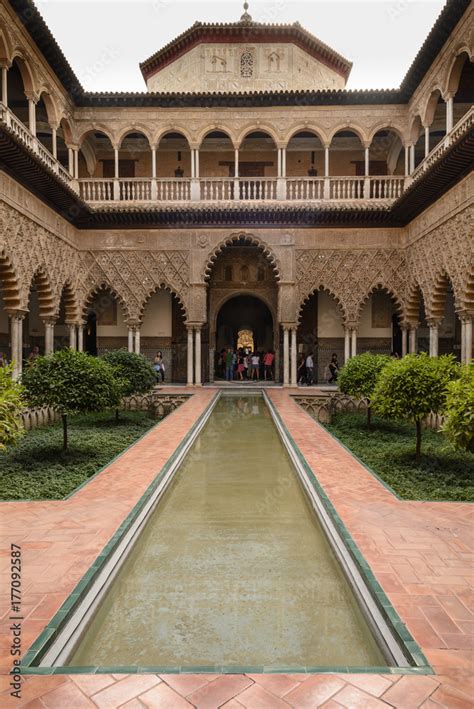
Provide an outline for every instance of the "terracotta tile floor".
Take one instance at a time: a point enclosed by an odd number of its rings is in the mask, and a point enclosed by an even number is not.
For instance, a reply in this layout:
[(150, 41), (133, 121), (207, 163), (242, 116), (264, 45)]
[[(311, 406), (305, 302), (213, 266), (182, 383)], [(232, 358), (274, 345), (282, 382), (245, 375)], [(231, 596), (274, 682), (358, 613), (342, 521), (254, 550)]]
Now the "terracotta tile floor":
[[(473, 553), (474, 537), (472, 522), (474, 507), (468, 504), (403, 502), (395, 498), (320, 427), (290, 399), (288, 390), (268, 390), (284, 421), (396, 609), (436, 670), (433, 676), (364, 675), (159, 675), (64, 675), (24, 678), (21, 701), (9, 697), (9, 595), (2, 592), (0, 600), (0, 646), (1, 650), (0, 707), (58, 708), (107, 707), (178, 709), (185, 707), (239, 709), (341, 707), (420, 707), (436, 709), (440, 707), (474, 707), (473, 641), (474, 627)], [(214, 393), (212, 389), (201, 389), (185, 404), (70, 499), (62, 502), (0, 503), (1, 527), (0, 577), (3, 591), (9, 579), (9, 543), (22, 545), (23, 614), (23, 649), (27, 649), (50, 619), (204, 409)]]

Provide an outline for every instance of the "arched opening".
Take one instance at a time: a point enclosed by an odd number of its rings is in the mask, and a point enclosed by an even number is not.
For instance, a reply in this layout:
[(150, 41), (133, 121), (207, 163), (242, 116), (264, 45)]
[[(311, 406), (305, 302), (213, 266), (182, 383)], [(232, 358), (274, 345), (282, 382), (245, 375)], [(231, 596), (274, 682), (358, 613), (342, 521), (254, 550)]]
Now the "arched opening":
[[(208, 320), (208, 328), (203, 329), (203, 362), (209, 356), (206, 366), (211, 382), (217, 374), (222, 376), (222, 367), (219, 363), (219, 354), (223, 348), (231, 347), (237, 348), (240, 332), (246, 330), (251, 332), (254, 346), (260, 350), (272, 349), (276, 354), (276, 371), (278, 375), (279, 334), (276, 319), (278, 296), (277, 282), (273, 266), (264, 252), (264, 248), (254, 243), (251, 238), (241, 236), (223, 248), (216, 258), (209, 275)], [(204, 345), (208, 337), (208, 348)]]
[(53, 298), (48, 278), (43, 272), (38, 272), (33, 279), (30, 287), (28, 305), (28, 311), (25, 317), (23, 328), (23, 346), (24, 358), (32, 359), (39, 354), (41, 355), (45, 354), (45, 322), (50, 318), (54, 320), (54, 309)]
[(286, 149), (287, 157), (286, 173), (288, 177), (296, 176), (299, 177), (319, 177), (324, 176), (324, 147), (322, 142), (318, 135), (311, 131), (303, 130), (294, 134), (289, 141)]
[(11, 353), (10, 330), (9, 317), (6, 308), (4, 297), (4, 293), (3, 274), (0, 267), (0, 366), (7, 361), (7, 362), (11, 362)]
[(452, 283), (449, 277), (445, 274), (438, 280), (435, 286), (431, 306), (431, 316), (435, 321), (439, 322), (438, 336), (439, 340), (438, 349), (438, 354), (454, 354), (459, 361), (461, 358), (461, 322), (456, 311), (456, 305), (454, 291)]
[(70, 346), (69, 328), (68, 327), (69, 324), (77, 323), (78, 319), (76, 300), (73, 290), (69, 284), (65, 284), (62, 290), (60, 300), (58, 315), (55, 325), (54, 334), (54, 350), (64, 349)]
[[(247, 362), (243, 361), (246, 356), (254, 352), (259, 354), (261, 371), (259, 371), (258, 379), (263, 379), (263, 357), (266, 352), (274, 350), (274, 326), (273, 317), (268, 305), (257, 296), (244, 294), (233, 296), (223, 304), (218, 313), (216, 323), (216, 347), (215, 376), (223, 379), (222, 365), (225, 351), (232, 350), (237, 354), (236, 370), (241, 359), (241, 365), (246, 368)], [(245, 378), (245, 369), (241, 374)]]
[[(405, 311), (406, 319), (410, 325), (418, 325), (415, 339), (417, 352), (429, 352), (429, 329), (427, 321), (425, 305), (423, 294), (420, 287), (416, 286), (409, 298)], [(411, 349), (408, 345), (407, 352)]]
[(239, 167), (238, 172), (240, 179), (240, 200), (263, 200), (276, 198), (276, 193), (278, 170), (278, 150), (273, 137), (266, 132), (258, 130), (251, 132), (244, 137), (239, 149)]
[[(301, 308), (297, 337), (298, 368), (311, 352), (313, 356), (315, 382), (328, 382), (328, 367), (333, 354), (337, 354), (338, 362), (342, 365), (344, 361), (344, 332), (342, 308), (334, 296), (322, 287), (320, 289), (312, 293)], [(303, 370), (298, 373), (302, 374)]]
[(57, 130), (57, 158), (64, 168), (69, 169), (69, 159), (68, 146), (71, 142), (71, 132), (70, 127), (66, 119), (63, 118), (60, 123)]
[(50, 124), (51, 117), (48, 113), (48, 108), (46, 104), (48, 98), (45, 93), (42, 93), (40, 98), (36, 105), (36, 135), (38, 139), (52, 155), (53, 151), (52, 130)]
[(110, 138), (103, 132), (99, 130), (88, 131), (82, 138), (79, 153), (79, 178), (94, 178), (113, 179), (115, 175), (115, 159), (114, 150)]
[(101, 355), (106, 351), (127, 348), (128, 344), (128, 329), (123, 316), (123, 310), (117, 298), (105, 284), (91, 298), (86, 311), (86, 325), (84, 333), (84, 350), (92, 355)]
[(235, 151), (231, 139), (224, 131), (215, 130), (208, 133), (202, 141), (199, 151), (199, 168), (201, 195), (201, 200), (234, 200), (234, 180), (236, 173)]
[(8, 106), (15, 115), (24, 125), (28, 126), (29, 122), (29, 116), (28, 101), (25, 94), (27, 87), (25, 84), (25, 77), (26, 67), (20, 58), (15, 58), (7, 73), (7, 84)]
[(370, 352), (377, 354), (392, 354), (402, 355), (402, 332), (400, 326), (400, 308), (398, 303), (386, 288), (379, 286), (373, 290), (365, 302), (361, 310), (357, 335), (357, 353)]
[(377, 131), (373, 137), (369, 150), (369, 175), (383, 176), (388, 175), (405, 175), (405, 169), (404, 152), (402, 142), (398, 133), (389, 128), (384, 128)]
[(470, 60), (467, 52), (463, 52), (457, 57), (452, 69), (448, 86), (448, 92), (454, 94), (453, 107), (453, 126), (468, 112), (474, 103), (474, 62)]
[(414, 147), (414, 162), (413, 167), (415, 168), (422, 162), (425, 157), (425, 134), (420, 117), (418, 114), (413, 121), (411, 132), (411, 143)]
[(173, 382), (186, 383), (187, 345), (187, 333), (185, 325), (185, 314), (181, 304), (175, 294), (163, 288), (157, 288), (151, 296), (145, 305), (141, 328), (141, 353), (152, 362), (158, 350), (162, 353), (164, 364), (164, 381), (168, 383)]
[(142, 132), (130, 131), (122, 139), (119, 150), (119, 177), (132, 179), (135, 178), (149, 178), (152, 174), (152, 155), (150, 145), (148, 139)]
[(174, 178), (178, 179), (191, 177), (191, 150), (187, 138), (181, 133), (177, 131), (170, 131), (162, 136), (157, 147), (157, 178)]
[(329, 174), (332, 176), (365, 176), (365, 154), (363, 145), (360, 136), (354, 131), (350, 129), (344, 129), (339, 131), (333, 136), (329, 151)]
[(9, 259), (4, 255), (0, 255), (0, 360), (11, 362), (12, 357), (10, 333), (10, 321), (7, 309), (17, 310), (19, 306), (19, 293), (17, 280)]
[(430, 153), (444, 137), (446, 134), (446, 104), (439, 90), (435, 90), (432, 94), (428, 102), (425, 118), (425, 125), (429, 125), (429, 151)]

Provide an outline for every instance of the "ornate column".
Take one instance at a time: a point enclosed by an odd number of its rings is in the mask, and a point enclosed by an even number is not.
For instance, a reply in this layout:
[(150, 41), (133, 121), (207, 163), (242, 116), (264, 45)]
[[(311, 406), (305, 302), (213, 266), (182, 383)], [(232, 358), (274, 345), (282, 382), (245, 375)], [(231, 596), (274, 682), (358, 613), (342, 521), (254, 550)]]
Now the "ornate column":
[(8, 68), (7, 64), (2, 64), (1, 69), (1, 99), (3, 104), (8, 108)]
[(289, 329), (287, 325), (283, 325), (283, 373), (283, 385), (288, 388), (289, 385)]
[(351, 357), (352, 357), (356, 356), (357, 352), (357, 329), (353, 328), (351, 332)]
[(430, 137), (429, 126), (424, 126), (425, 136), (425, 158), (427, 157), (430, 151)]
[(412, 324), (410, 325), (409, 336), (409, 352), (413, 354), (415, 354), (417, 350), (417, 330), (418, 324)]
[(53, 354), (54, 350), (54, 330), (55, 320), (44, 321), (45, 333), (45, 355)]
[(192, 387), (193, 383), (193, 325), (187, 325), (187, 385)]
[(128, 326), (128, 352), (134, 352), (134, 332), (135, 328), (132, 326)]
[(344, 362), (347, 363), (350, 358), (351, 338), (351, 332), (349, 327), (345, 327), (344, 330)]
[(76, 324), (72, 323), (68, 323), (67, 325), (69, 332), (69, 348), (72, 350), (76, 350)]
[(432, 357), (438, 357), (439, 339), (439, 321), (428, 321), (429, 329), (429, 355)]
[(13, 311), (9, 313), (10, 321), (11, 355), (11, 359), (13, 362), (13, 378), (17, 380), (21, 377), (23, 362), (23, 320), (25, 316), (25, 313), (21, 311)]
[(291, 386), (297, 386), (297, 327), (292, 327), (290, 331), (291, 331), (291, 371), (290, 382)]
[(140, 328), (138, 325), (135, 329), (134, 336), (134, 350), (136, 354), (140, 354)]
[(77, 336), (78, 334), (77, 341), (77, 347), (79, 352), (83, 352), (84, 350), (84, 324), (83, 322), (79, 322), (77, 326)]
[(30, 93), (26, 94), (28, 102), (28, 126), (30, 131), (32, 135), (36, 137), (36, 109), (37, 97)]
[(404, 357), (408, 352), (408, 334), (409, 326), (405, 324), (406, 325), (401, 325), (402, 341), (402, 357)]
[(472, 317), (467, 317), (465, 325), (465, 360), (464, 360), (466, 364), (470, 364), (472, 361), (473, 335), (473, 321)]
[(453, 126), (453, 96), (449, 96), (446, 100), (446, 132), (447, 134), (452, 130)]
[(200, 387), (202, 383), (201, 378), (201, 326), (199, 326), (194, 328), (195, 336), (195, 385)]

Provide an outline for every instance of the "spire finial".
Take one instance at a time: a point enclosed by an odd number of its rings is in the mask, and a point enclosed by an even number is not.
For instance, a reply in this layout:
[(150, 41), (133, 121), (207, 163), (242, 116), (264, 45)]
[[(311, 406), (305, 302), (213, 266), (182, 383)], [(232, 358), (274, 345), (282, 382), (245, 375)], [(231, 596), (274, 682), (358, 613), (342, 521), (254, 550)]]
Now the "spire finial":
[(244, 9), (244, 13), (240, 18), (242, 22), (252, 22), (252, 18), (248, 12), (249, 6), (249, 4), (246, 0), (243, 5)]

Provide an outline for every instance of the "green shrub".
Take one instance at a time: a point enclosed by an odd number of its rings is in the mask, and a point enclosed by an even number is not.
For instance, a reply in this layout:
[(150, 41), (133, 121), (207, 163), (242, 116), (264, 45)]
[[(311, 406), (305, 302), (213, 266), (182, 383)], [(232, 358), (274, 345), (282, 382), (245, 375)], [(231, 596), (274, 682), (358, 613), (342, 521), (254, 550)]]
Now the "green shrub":
[(133, 394), (142, 394), (147, 392), (153, 387), (156, 382), (154, 370), (151, 364), (144, 356), (123, 350), (105, 352), (102, 359), (112, 366), (118, 377), (125, 381), (123, 396), (129, 396)]
[(31, 368), (24, 370), (22, 381), (25, 387), (28, 400), (32, 406), (49, 406), (61, 414), (63, 423), (63, 448), (67, 449), (67, 427), (69, 414), (92, 411), (102, 411), (108, 408), (116, 408), (119, 404), (125, 383), (115, 375), (114, 370), (107, 362), (84, 353), (77, 352), (67, 349), (45, 357), (38, 357)]
[(387, 355), (379, 355), (366, 352), (349, 359), (342, 369), (338, 377), (338, 382), (339, 388), (342, 392), (359, 399), (367, 399), (367, 423), (370, 428), (371, 421), (371, 401), (373, 393), (381, 371), (392, 359)]
[(417, 355), (411, 353), (400, 360), (393, 360), (382, 370), (373, 394), (372, 403), (375, 410), (382, 416), (402, 420), (408, 420), (416, 425), (416, 462), (420, 461), (421, 455), (422, 421), (431, 412), (437, 413), (441, 411), (446, 403), (447, 389), (449, 382), (459, 377), (460, 367), (452, 355), (441, 356), (437, 358), (430, 357), (425, 353)]
[(460, 379), (449, 382), (445, 409), (444, 409), (447, 419), (442, 429), (455, 448), (462, 449), (474, 453), (474, 364), (463, 367)]
[(23, 397), (23, 387), (18, 383), (12, 379), (12, 373), (13, 367), (11, 365), (7, 367), (0, 367), (0, 451), (5, 451), (7, 446), (14, 445), (24, 433), (24, 428), (21, 417), (21, 413), (25, 408), (25, 403)]

